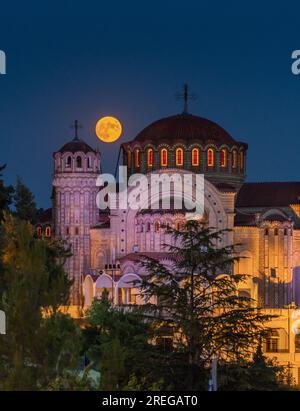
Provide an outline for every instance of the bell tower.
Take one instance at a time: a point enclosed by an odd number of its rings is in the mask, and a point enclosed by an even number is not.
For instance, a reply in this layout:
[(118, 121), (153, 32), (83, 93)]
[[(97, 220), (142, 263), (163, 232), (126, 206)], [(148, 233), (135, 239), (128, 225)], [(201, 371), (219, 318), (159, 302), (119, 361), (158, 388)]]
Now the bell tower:
[(52, 185), (53, 189), (52, 193), (54, 228), (55, 235), (70, 242), (72, 255), (66, 263), (65, 269), (70, 278), (74, 280), (71, 296), (71, 304), (78, 304), (81, 290), (82, 275), (90, 266), (90, 228), (98, 222), (99, 211), (96, 205), (96, 196), (98, 191), (96, 184), (97, 177), (100, 171), (100, 153), (92, 148), (86, 143), (78, 137), (78, 121), (74, 123), (75, 135), (73, 140), (67, 143), (59, 150), (53, 154), (54, 160), (54, 171)]

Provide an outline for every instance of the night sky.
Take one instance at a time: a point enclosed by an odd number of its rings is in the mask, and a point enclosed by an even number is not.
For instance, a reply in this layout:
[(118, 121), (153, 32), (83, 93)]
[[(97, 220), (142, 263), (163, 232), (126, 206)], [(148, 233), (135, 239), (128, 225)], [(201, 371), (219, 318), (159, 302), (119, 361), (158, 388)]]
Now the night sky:
[[(291, 52), (300, 48), (300, 5), (292, 2), (273, 3), (253, 1), (249, 2), (218, 1), (99, 1), (50, 1), (2, 2), (0, 10), (0, 48), (7, 54), (7, 75), (0, 75), (0, 164), (7, 163), (5, 183), (14, 183), (18, 174), (36, 195), (38, 206), (47, 208), (50, 204), (52, 165), (52, 153), (74, 136), (70, 124), (77, 118), (84, 127), (79, 134), (86, 142), (102, 151), (103, 169), (108, 172), (114, 172), (120, 142), (133, 139), (140, 130), (156, 119), (181, 112), (183, 104), (174, 97), (186, 81), (199, 98), (190, 104), (190, 112), (213, 120), (225, 128), (234, 138), (248, 143), (248, 181), (271, 181), (300, 180), (300, 77), (291, 73)], [(97, 119), (105, 115), (114, 115), (123, 123), (123, 136), (117, 143), (106, 145), (95, 138), (94, 127)]]

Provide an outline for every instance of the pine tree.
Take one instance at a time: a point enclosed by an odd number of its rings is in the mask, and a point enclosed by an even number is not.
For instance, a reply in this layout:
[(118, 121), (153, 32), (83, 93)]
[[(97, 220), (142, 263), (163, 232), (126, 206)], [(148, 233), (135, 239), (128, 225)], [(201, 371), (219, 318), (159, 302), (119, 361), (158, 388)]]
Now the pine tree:
[(101, 373), (100, 384), (100, 388), (104, 390), (120, 390), (127, 386), (133, 377), (138, 381), (143, 380), (143, 386), (151, 386), (159, 378), (153, 371), (153, 360), (155, 357), (154, 347), (150, 342), (152, 334), (149, 325), (145, 323), (138, 312), (126, 312), (119, 307), (113, 306), (105, 293), (100, 300), (94, 301), (86, 317), (87, 324), (84, 331), (86, 337), (87, 355), (90, 360), (93, 364)]
[(256, 390), (266, 391), (279, 390), (280, 386), (278, 379), (278, 374), (283, 372), (283, 367), (278, 366), (272, 359), (267, 359), (263, 354), (262, 345), (260, 341), (253, 357), (253, 360), (250, 364), (250, 372), (252, 385), (252, 389), (258, 391)]
[(263, 325), (271, 317), (262, 314), (251, 299), (238, 294), (238, 287), (246, 276), (233, 274), (233, 263), (238, 260), (234, 245), (224, 246), (219, 246), (228, 230), (218, 231), (203, 227), (202, 223), (195, 221), (188, 221), (184, 230), (169, 229), (175, 241), (175, 246), (164, 245), (171, 253), (174, 262), (171, 267), (162, 264), (156, 260), (148, 257), (142, 258), (142, 264), (148, 274), (143, 279), (141, 289), (146, 305), (141, 308), (146, 318), (156, 324), (156, 330), (172, 330), (174, 337), (174, 348), (175, 368), (180, 369), (181, 377), (181, 389), (198, 389), (207, 386), (203, 381), (206, 377), (205, 371), (209, 366), (212, 359), (217, 357), (220, 361), (236, 361), (242, 358), (251, 358), (258, 342), (265, 331)]
[(34, 224), (36, 222), (39, 211), (36, 206), (34, 196), (27, 186), (24, 185), (20, 177), (17, 177), (17, 181), (15, 189), (14, 200), (14, 204), (16, 212), (16, 216), (21, 219), (29, 222)]
[(11, 186), (5, 186), (3, 181), (1, 172), (5, 169), (6, 165), (2, 166), (0, 166), (0, 221), (2, 221), (4, 211), (9, 209), (9, 207), (12, 201), (12, 195), (14, 191), (13, 187)]
[(232, 362), (228, 363), (224, 362), (219, 365), (218, 377), (218, 389), (221, 391), (269, 391), (288, 390), (292, 388), (287, 385), (286, 381), (280, 381), (281, 376), (285, 375), (285, 371), (284, 367), (280, 366), (272, 359), (268, 359), (263, 355), (261, 343), (259, 343), (251, 361), (247, 361), (243, 358), (236, 362)]

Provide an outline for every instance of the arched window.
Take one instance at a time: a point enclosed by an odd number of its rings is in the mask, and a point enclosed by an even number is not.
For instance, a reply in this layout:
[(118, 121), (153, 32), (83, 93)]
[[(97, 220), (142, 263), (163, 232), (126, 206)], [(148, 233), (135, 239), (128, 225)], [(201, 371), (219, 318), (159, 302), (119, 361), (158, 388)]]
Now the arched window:
[(71, 156), (68, 156), (66, 159), (66, 168), (71, 168), (72, 159)]
[(251, 299), (251, 294), (250, 290), (245, 290), (241, 289), (243, 290), (238, 290), (238, 296), (243, 298), (243, 301), (241, 298), (241, 302), (243, 302), (246, 306), (250, 307), (252, 302)]
[(214, 166), (214, 150), (211, 148), (207, 150), (207, 164), (210, 168), (210, 166)]
[(221, 154), (220, 162), (220, 166), (222, 167), (226, 167), (227, 165), (227, 151), (226, 149), (222, 149), (220, 154)]
[(182, 166), (183, 164), (183, 149), (181, 148), (177, 148), (176, 151), (176, 165), (178, 166)]
[(51, 229), (48, 225), (45, 230), (45, 237), (51, 237)]
[(87, 157), (87, 168), (92, 168), (92, 162), (91, 157)]
[(199, 149), (195, 148), (192, 151), (192, 166), (198, 166), (199, 164)]
[(37, 236), (40, 237), (42, 236), (42, 229), (39, 225), (39, 227), (37, 227)]
[(161, 150), (161, 166), (167, 166), (168, 164), (168, 155), (167, 148), (166, 150), (165, 148)]
[(239, 290), (238, 293), (239, 297), (242, 297), (250, 299), (251, 297), (250, 291), (248, 290)]
[(232, 152), (232, 168), (235, 168), (233, 169), (237, 168), (237, 152), (238, 151), (234, 150)]
[(82, 168), (82, 158), (79, 156), (77, 156), (76, 160), (76, 164), (77, 168)]
[(147, 222), (146, 227), (146, 231), (149, 232), (151, 231), (151, 226), (150, 222)]
[(153, 149), (151, 148), (149, 148), (147, 152), (147, 163), (149, 167), (152, 167), (153, 165)]
[(268, 237), (269, 232), (268, 228), (266, 228), (264, 233), (266, 237), (267, 235)]
[(242, 150), (240, 153), (240, 170), (243, 171), (244, 169), (244, 154)]
[(127, 165), (130, 169), (131, 167), (131, 152), (129, 149), (127, 152)]
[(155, 224), (155, 232), (159, 233), (158, 232), (160, 231), (160, 227), (161, 227), (160, 221), (157, 221)]
[(135, 150), (135, 167), (138, 167), (136, 168), (140, 167), (140, 151), (137, 147)]

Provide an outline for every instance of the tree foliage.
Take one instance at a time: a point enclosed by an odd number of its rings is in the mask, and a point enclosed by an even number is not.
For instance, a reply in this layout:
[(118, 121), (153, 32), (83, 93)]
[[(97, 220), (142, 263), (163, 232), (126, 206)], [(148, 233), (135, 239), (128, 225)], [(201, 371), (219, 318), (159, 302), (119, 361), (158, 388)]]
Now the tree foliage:
[(2, 260), (3, 266), (0, 275), (1, 288), (0, 293), (0, 308), (6, 313), (7, 321), (7, 334), (0, 337), (0, 388), (5, 389), (21, 390), (28, 389), (39, 389), (50, 380), (61, 373), (63, 368), (74, 365), (74, 359), (79, 353), (80, 334), (76, 325), (72, 319), (57, 312), (58, 307), (66, 302), (71, 284), (63, 270), (63, 262), (65, 258), (65, 251), (42, 239), (38, 240), (33, 235), (31, 226), (26, 222), (18, 219), (10, 214), (6, 214), (3, 225), (4, 237)]
[(95, 367), (99, 369), (101, 374), (100, 388), (110, 390), (118, 390), (122, 389), (129, 384), (129, 380), (134, 377), (137, 382), (143, 379), (144, 386), (149, 386), (154, 383), (158, 376), (153, 374), (153, 363), (150, 361), (155, 358), (155, 347), (150, 343), (151, 337), (151, 328), (141, 317), (139, 313), (132, 311), (126, 311), (119, 307), (113, 306), (105, 293), (100, 300), (95, 301), (88, 313), (87, 317), (87, 321), (89, 325), (85, 330), (86, 342), (88, 348), (87, 355), (93, 363)]
[[(172, 230), (176, 245), (169, 247), (174, 263), (170, 265), (162, 265), (158, 261), (144, 257), (142, 263), (146, 272), (141, 289), (146, 305), (126, 307), (112, 305), (105, 292), (100, 300), (94, 301), (84, 320), (84, 326), (82, 330), (75, 320), (59, 311), (59, 306), (67, 304), (71, 284), (63, 268), (70, 252), (64, 243), (54, 239), (36, 238), (29, 223), (5, 212), (2, 227), (0, 265), (0, 309), (5, 311), (7, 318), (7, 334), (0, 337), (0, 390), (140, 390), (206, 390), (211, 358), (218, 358), (218, 381), (220, 390), (274, 390), (283, 389), (287, 376), (282, 368), (264, 358), (261, 349), (261, 340), (264, 335), (264, 321), (269, 320), (269, 316), (262, 315), (254, 301), (237, 293), (244, 276), (232, 274), (232, 265), (238, 259), (233, 246), (222, 247), (220, 241), (226, 233), (206, 229), (195, 222), (188, 223), (184, 231)], [(88, 362), (82, 370), (77, 369), (81, 357), (88, 358)], [(100, 383), (90, 375), (98, 375), (96, 371), (100, 372)], [(165, 343), (172, 338), (173, 345)]]
[(218, 379), (218, 389), (222, 391), (270, 391), (287, 390), (292, 389), (289, 379), (289, 374), (286, 368), (277, 364), (274, 360), (266, 358), (263, 354), (261, 344), (259, 344), (251, 361), (246, 361), (241, 359), (237, 362), (223, 362), (219, 364)]
[(146, 318), (157, 324), (157, 330), (171, 329), (174, 337), (174, 358), (178, 359), (178, 355), (182, 355), (181, 366), (186, 365), (181, 387), (197, 389), (201, 388), (200, 380), (205, 378), (205, 371), (208, 367), (212, 358), (235, 362), (241, 359), (249, 359), (265, 331), (263, 324), (271, 317), (263, 314), (250, 298), (238, 295), (238, 286), (244, 281), (245, 276), (233, 274), (233, 265), (238, 259), (233, 245), (221, 245), (228, 230), (218, 231), (203, 227), (201, 223), (194, 221), (188, 221), (184, 230), (179, 231), (174, 229), (170, 230), (176, 245), (166, 245), (172, 256), (174, 263), (170, 266), (162, 264), (158, 261), (148, 257), (143, 258), (142, 264), (148, 274), (144, 278), (142, 282), (142, 294), (147, 304), (141, 308)]
[(23, 184), (23, 183), (20, 177), (17, 177), (17, 179), (14, 196), (13, 196), (15, 211), (16, 216), (20, 219), (27, 221), (34, 224), (37, 220), (38, 215), (41, 210), (38, 210), (35, 201), (34, 196), (27, 186)]
[(0, 221), (2, 220), (3, 216), (3, 212), (8, 210), (12, 202), (12, 197), (14, 190), (12, 186), (5, 186), (4, 181), (2, 178), (2, 172), (6, 167), (6, 165), (2, 166), (0, 166)]

